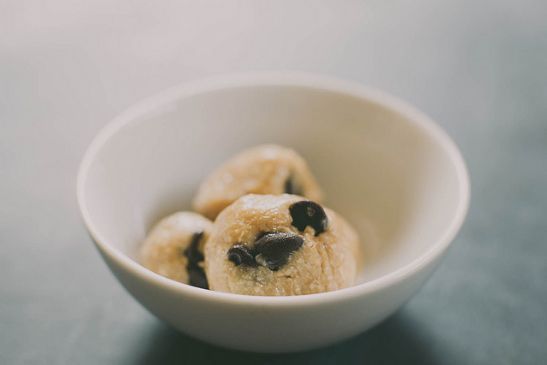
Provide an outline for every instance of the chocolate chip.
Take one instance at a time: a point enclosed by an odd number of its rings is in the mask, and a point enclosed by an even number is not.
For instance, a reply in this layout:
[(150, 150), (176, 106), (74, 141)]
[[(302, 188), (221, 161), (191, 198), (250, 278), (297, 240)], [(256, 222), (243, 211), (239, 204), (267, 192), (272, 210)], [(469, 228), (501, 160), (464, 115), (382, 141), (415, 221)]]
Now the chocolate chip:
[(328, 219), (324, 210), (319, 204), (311, 201), (300, 201), (293, 204), (289, 207), (289, 209), (292, 219), (292, 225), (300, 231), (304, 231), (307, 226), (309, 226), (315, 230), (315, 236), (317, 236), (326, 230), (328, 225)]
[(189, 283), (190, 285), (206, 289), (208, 289), (208, 284), (206, 276), (203, 268), (198, 264), (204, 260), (204, 256), (199, 250), (199, 244), (203, 237), (204, 232), (198, 232), (193, 235), (190, 243), (183, 253), (187, 258), (187, 263), (186, 268), (189, 275)]
[(192, 268), (188, 268), (189, 280), (189, 284), (193, 286), (205, 289), (208, 289), (208, 283), (204, 270), (199, 266), (197, 266)]
[(301, 247), (304, 241), (302, 237), (289, 232), (276, 232), (265, 234), (255, 242), (254, 250), (256, 262), (267, 267), (272, 271), (276, 271), (288, 262), (290, 255)]
[(255, 242), (259, 240), (264, 236), (270, 234), (274, 233), (276, 232), (268, 231), (263, 231), (259, 232), (255, 238)]
[(228, 260), (232, 261), (236, 266), (243, 265), (253, 267), (257, 266), (254, 256), (253, 252), (246, 246), (241, 244), (237, 244), (233, 246), (228, 250)]
[(301, 247), (304, 241), (302, 237), (289, 232), (261, 232), (256, 238), (253, 248), (241, 244), (237, 244), (231, 247), (228, 251), (228, 260), (232, 262), (237, 266), (242, 265), (252, 267), (256, 267), (260, 265), (264, 266), (275, 272), (288, 262), (290, 255)]
[(203, 255), (199, 250), (199, 243), (203, 237), (204, 232), (198, 232), (193, 235), (190, 243), (184, 252), (185, 256), (187, 257), (189, 262), (196, 263), (204, 260), (204, 256)]
[(296, 184), (292, 175), (290, 175), (285, 182), (284, 187), (284, 192), (288, 194), (303, 195), (302, 190), (298, 184)]

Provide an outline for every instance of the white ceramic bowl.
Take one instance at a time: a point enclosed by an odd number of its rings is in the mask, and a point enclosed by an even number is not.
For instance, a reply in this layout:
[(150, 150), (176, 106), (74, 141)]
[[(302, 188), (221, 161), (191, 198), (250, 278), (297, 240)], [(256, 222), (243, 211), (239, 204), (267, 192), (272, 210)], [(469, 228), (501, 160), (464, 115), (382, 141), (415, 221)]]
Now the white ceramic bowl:
[[(219, 77), (175, 88), (134, 106), (115, 119), (94, 139), (80, 166), (77, 193), (83, 219), (104, 260), (123, 286), (152, 313), (186, 334), (211, 343), (231, 348), (261, 352), (283, 352), (303, 350), (326, 345), (360, 333), (390, 315), (418, 290), (434, 269), (458, 231), (466, 215), (469, 197), (468, 174), (458, 149), (445, 133), (426, 116), (394, 97), (350, 83), (327, 77), (292, 73), (255, 73)], [(134, 259), (137, 249), (151, 225), (164, 215), (190, 207), (190, 202), (198, 184), (215, 166), (242, 149), (265, 142), (272, 142), (293, 147), (304, 155), (327, 194), (327, 204), (347, 217), (361, 234), (366, 263), (355, 287), (332, 292), (294, 297), (256, 297), (209, 291), (171, 281), (144, 268)]]

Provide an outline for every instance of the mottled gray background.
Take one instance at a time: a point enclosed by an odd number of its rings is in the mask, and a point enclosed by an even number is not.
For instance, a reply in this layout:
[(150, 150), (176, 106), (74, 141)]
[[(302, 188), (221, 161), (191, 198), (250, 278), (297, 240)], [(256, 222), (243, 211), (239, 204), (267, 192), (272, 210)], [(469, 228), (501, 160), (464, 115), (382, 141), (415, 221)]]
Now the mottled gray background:
[[(538, 364), (547, 362), (547, 4), (546, 0), (506, 1), (493, 0), (341, 1), (28, 1), (2, 0), (0, 6), (0, 364), (155, 364), (237, 361), (277, 364), (327, 363), (418, 364)], [(468, 220), (441, 267), (420, 293), (393, 317), (371, 331), (339, 345), (306, 353), (270, 356), (221, 350), (178, 334), (155, 319), (129, 297), (111, 276), (87, 237), (79, 217), (75, 197), (75, 177), (80, 158), (95, 133), (117, 113), (138, 100), (179, 83), (215, 73), (266, 69), (290, 69), (332, 74), (386, 90), (412, 102), (436, 119), (460, 145), (470, 170), (473, 196)]]

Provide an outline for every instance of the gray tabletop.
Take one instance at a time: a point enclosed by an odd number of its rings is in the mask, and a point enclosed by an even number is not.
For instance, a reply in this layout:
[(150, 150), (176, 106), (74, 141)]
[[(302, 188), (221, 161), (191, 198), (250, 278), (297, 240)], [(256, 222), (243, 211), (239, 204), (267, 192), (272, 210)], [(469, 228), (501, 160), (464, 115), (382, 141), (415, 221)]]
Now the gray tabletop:
[[(486, 1), (249, 1), (219, 2), (68, 1), (4, 2), (0, 7), (0, 364), (106, 364), (201, 363), (237, 360), (241, 363), (315, 363), (532, 364), (547, 363), (547, 5), (546, 1)], [(290, 69), (331, 74), (380, 88), (409, 100), (437, 120), (459, 144), (468, 163), (472, 185), (472, 202), (467, 222), (436, 274), (402, 310), (378, 327), (344, 343), (310, 352), (286, 355), (256, 355), (220, 349), (183, 336), (152, 317), (117, 284), (91, 244), (80, 221), (75, 198), (75, 177), (79, 160), (92, 137), (113, 116), (137, 100), (179, 83), (219, 72), (263, 69)]]

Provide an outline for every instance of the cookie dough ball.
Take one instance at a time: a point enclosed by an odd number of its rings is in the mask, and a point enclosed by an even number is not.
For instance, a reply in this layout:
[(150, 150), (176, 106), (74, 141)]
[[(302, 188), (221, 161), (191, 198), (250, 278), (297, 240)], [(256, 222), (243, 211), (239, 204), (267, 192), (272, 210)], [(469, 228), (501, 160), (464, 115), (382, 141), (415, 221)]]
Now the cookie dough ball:
[(205, 268), (211, 290), (251, 295), (282, 296), (308, 294), (336, 290), (353, 285), (356, 276), (359, 245), (356, 233), (343, 218), (331, 210), (298, 196), (286, 194), (278, 195), (258, 195), (251, 194), (242, 197), (221, 212), (214, 224), (211, 235), (205, 246)]
[(285, 193), (303, 196), (315, 201), (321, 201), (322, 193), (316, 181), (303, 158), (292, 149), (274, 145), (262, 145), (244, 151), (229, 160), (217, 169), (202, 183), (194, 200), (194, 209), (209, 218), (214, 219), (222, 210), (240, 197), (247, 194), (281, 194)]
[(203, 288), (208, 288), (207, 281), (203, 267), (203, 245), (209, 236), (212, 226), (212, 222), (198, 214), (190, 212), (177, 212), (163, 219), (155, 225), (148, 235), (140, 251), (141, 262), (144, 266), (158, 274), (180, 282)]

